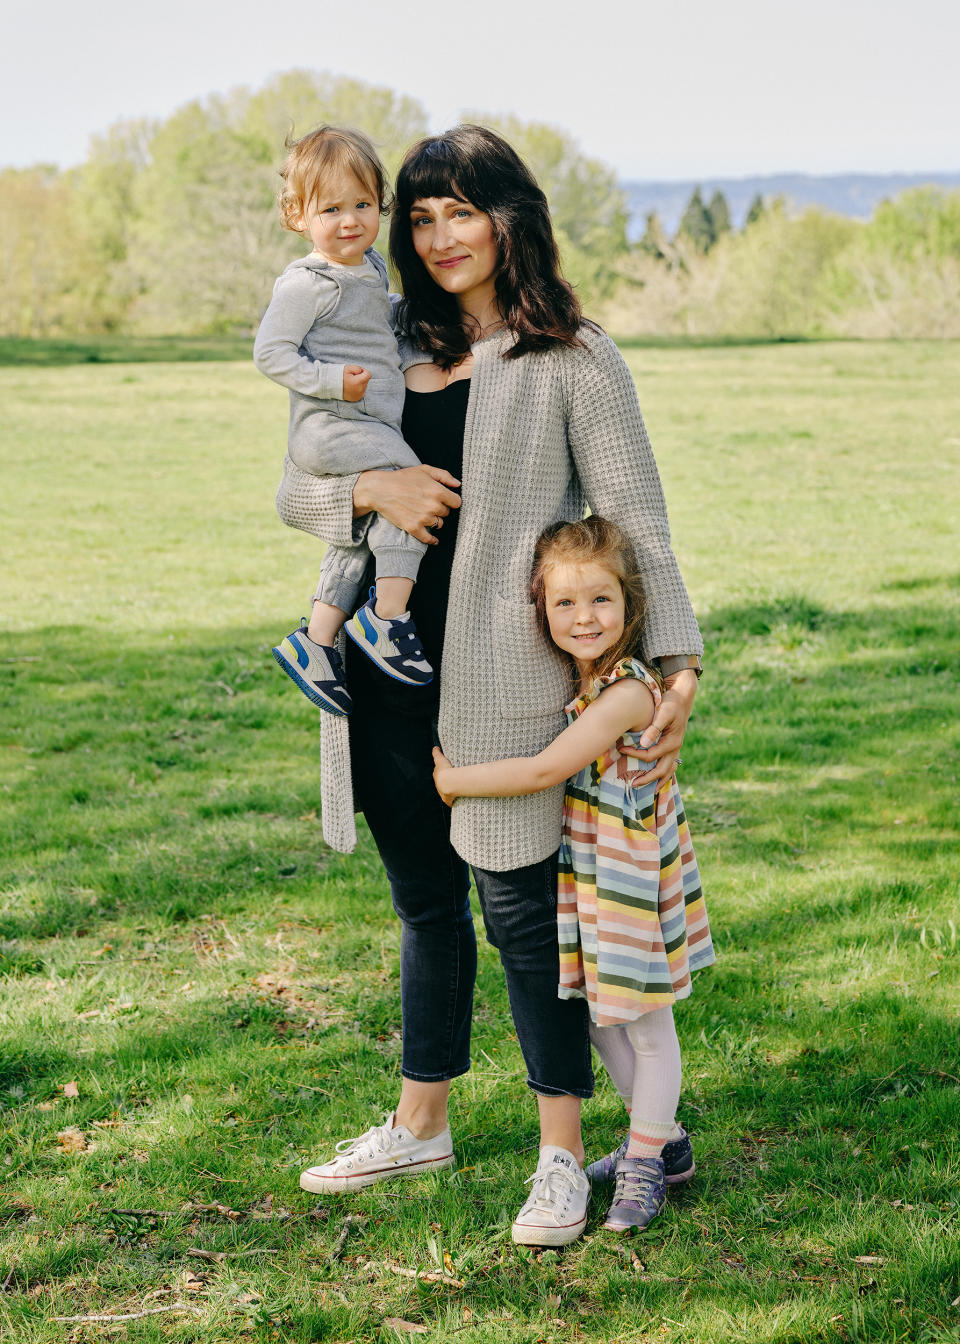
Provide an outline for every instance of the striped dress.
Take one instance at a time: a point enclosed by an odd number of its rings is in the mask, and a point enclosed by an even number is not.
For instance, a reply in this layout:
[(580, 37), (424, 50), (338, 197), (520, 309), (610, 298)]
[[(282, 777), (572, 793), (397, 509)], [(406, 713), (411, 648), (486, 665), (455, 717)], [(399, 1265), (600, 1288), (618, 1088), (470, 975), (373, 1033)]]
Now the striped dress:
[[(714, 963), (715, 958), (694, 851), (675, 777), (635, 788), (631, 780), (649, 767), (620, 753), (621, 745), (637, 746), (640, 735), (626, 734), (597, 760), (580, 771), (566, 786), (559, 865), (558, 914), (561, 998), (586, 997), (594, 1020), (600, 1027), (628, 1022), (649, 1011), (690, 996), (692, 972)], [(571, 724), (606, 687), (627, 676), (644, 682), (658, 706), (662, 693), (653, 675), (638, 661), (628, 658), (565, 709)]]

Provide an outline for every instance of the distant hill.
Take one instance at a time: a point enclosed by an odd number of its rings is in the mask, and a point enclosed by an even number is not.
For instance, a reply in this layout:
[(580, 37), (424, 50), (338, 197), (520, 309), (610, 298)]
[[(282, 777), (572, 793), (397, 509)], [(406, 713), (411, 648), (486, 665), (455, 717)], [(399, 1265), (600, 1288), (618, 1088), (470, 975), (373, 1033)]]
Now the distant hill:
[(655, 210), (668, 234), (674, 234), (693, 189), (699, 185), (706, 202), (717, 189), (722, 191), (730, 207), (731, 219), (735, 227), (741, 227), (754, 195), (759, 194), (768, 199), (782, 194), (795, 206), (817, 205), (833, 212), (857, 218), (868, 218), (879, 201), (913, 187), (930, 184), (951, 188), (960, 188), (960, 172), (950, 173), (872, 175), (868, 174), (847, 174), (824, 176), (784, 174), (742, 178), (673, 182), (624, 182), (620, 184), (627, 197), (630, 213), (629, 231), (631, 238), (639, 238), (645, 230), (645, 214)]

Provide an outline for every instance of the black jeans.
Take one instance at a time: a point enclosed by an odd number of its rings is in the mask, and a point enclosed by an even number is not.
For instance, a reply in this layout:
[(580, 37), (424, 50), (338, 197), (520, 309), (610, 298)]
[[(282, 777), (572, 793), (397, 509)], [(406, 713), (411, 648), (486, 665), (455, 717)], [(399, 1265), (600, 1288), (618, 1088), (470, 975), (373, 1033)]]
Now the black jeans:
[[(401, 922), (402, 1075), (418, 1081), (445, 1081), (470, 1069), (470, 1032), (476, 965), (476, 943), (469, 901), (469, 869), (450, 844), (450, 814), (433, 787), (431, 749), (435, 742), (432, 689), (410, 688), (389, 681), (357, 656), (350, 659), (350, 686), (354, 701), (351, 732), (355, 792), (388, 875), (394, 908)], [(592, 1096), (593, 1086), (586, 1002), (558, 999), (559, 961), (556, 925), (556, 854), (545, 861), (505, 873), (473, 869), (488, 940), (498, 950), (505, 972), (511, 1009), (531, 1088), (542, 1095)]]

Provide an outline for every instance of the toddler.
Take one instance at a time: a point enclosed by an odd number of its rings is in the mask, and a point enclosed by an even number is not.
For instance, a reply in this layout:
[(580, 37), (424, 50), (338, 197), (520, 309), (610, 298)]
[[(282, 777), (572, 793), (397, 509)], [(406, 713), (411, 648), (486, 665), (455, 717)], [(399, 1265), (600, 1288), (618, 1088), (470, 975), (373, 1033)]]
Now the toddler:
[[(310, 254), (289, 264), (279, 278), (255, 339), (254, 358), (257, 368), (290, 391), (288, 455), (298, 468), (313, 475), (349, 475), (371, 469), (392, 469), (419, 465), (419, 460), (402, 438), (400, 427), (405, 388), (383, 258), (373, 249), (386, 196), (385, 173), (371, 142), (357, 130), (323, 126), (293, 144), (281, 172), (280, 213), (283, 227), (302, 234), (314, 244)], [(433, 675), (406, 607), (426, 545), (376, 514), (360, 522), (356, 545), (327, 547), (310, 618), (272, 650), (276, 661), (312, 702), (335, 715), (347, 715), (352, 707), (335, 641), (357, 604), (371, 552), (374, 557), (376, 582), (367, 601), (347, 625), (347, 635), (388, 675), (407, 684), (426, 685)]]

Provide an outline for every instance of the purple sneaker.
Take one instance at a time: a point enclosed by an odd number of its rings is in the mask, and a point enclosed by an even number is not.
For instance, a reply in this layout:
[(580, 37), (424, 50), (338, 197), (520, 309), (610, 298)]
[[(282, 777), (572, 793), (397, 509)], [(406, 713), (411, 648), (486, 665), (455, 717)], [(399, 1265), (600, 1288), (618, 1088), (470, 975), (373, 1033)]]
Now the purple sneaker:
[(663, 1161), (659, 1158), (622, 1158), (617, 1165), (614, 1197), (604, 1224), (605, 1229), (622, 1232), (645, 1229), (664, 1207), (667, 1195)]
[[(691, 1180), (696, 1170), (691, 1142), (685, 1130), (678, 1126), (681, 1136), (665, 1145), (661, 1153), (665, 1174), (665, 1180), (668, 1185), (684, 1183)], [(626, 1157), (628, 1142), (626, 1138), (618, 1149), (589, 1165), (583, 1170), (592, 1184), (610, 1183), (614, 1180), (618, 1163)]]
[(433, 680), (433, 669), (425, 657), (414, 622), (409, 615), (392, 619), (378, 617), (375, 612), (376, 592), (372, 586), (369, 599), (346, 624), (345, 632), (358, 647), (389, 676), (407, 684), (421, 686)]

